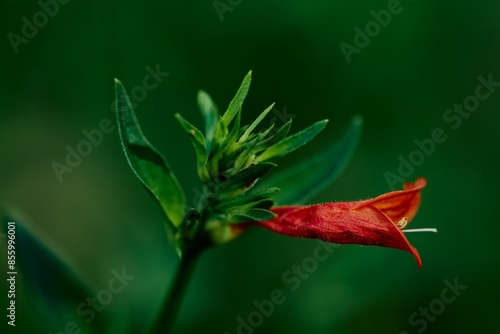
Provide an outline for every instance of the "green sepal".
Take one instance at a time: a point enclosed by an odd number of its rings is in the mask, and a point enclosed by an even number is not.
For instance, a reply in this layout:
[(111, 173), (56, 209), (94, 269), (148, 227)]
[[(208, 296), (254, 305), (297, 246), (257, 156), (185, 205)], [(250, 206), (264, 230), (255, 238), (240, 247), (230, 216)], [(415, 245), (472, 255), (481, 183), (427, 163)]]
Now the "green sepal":
[(270, 211), (263, 209), (254, 208), (249, 210), (242, 214), (238, 214), (232, 215), (230, 217), (230, 222), (231, 224), (236, 223), (257, 222), (262, 221), (266, 221), (274, 218), (278, 216), (277, 215)]
[(277, 186), (287, 190), (277, 194), (274, 199), (278, 205), (288, 205), (305, 204), (311, 198), (323, 190), (336, 180), (346, 167), (353, 154), (361, 136), (363, 121), (362, 116), (354, 116), (338, 137), (328, 148), (313, 156), (303, 158), (301, 162), (263, 180), (259, 187), (263, 189), (273, 186)]
[(301, 147), (306, 144), (322, 131), (327, 124), (328, 120), (322, 120), (295, 134), (290, 136), (268, 148), (264, 151), (256, 158), (256, 162), (266, 161), (267, 160), (285, 155)]
[(116, 105), (116, 111), (120, 140), (128, 162), (133, 171), (149, 192), (154, 196), (166, 215), (167, 221), (167, 232), (172, 236), (175, 232), (175, 227), (182, 223), (184, 215), (184, 210), (186, 201), (183, 190), (164, 157), (152, 146), (143, 134), (134, 112), (129, 98), (122, 84), (119, 80), (115, 79)]
[(199, 177), (204, 181), (209, 180), (208, 172), (206, 167), (207, 161), (206, 141), (202, 133), (194, 126), (186, 120), (178, 113), (174, 116), (180, 123), (190, 137), (194, 146), (197, 158), (197, 168)]

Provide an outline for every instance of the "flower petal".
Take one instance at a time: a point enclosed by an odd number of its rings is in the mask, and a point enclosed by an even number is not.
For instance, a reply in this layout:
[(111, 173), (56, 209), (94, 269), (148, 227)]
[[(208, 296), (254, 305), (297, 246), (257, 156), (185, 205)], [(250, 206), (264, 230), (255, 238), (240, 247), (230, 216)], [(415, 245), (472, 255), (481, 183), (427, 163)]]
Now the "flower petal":
[(399, 249), (409, 252), (415, 257), (419, 269), (422, 264), (418, 251), (411, 245), (397, 224), (402, 219), (406, 217), (410, 220), (416, 215), (420, 202), (420, 190), (425, 187), (427, 181), (423, 178), (419, 178), (414, 184), (406, 183), (403, 190), (390, 192), (369, 200), (354, 202), (336, 202), (306, 206), (299, 206), (277, 207), (270, 209), (278, 216), (268, 221), (230, 225), (234, 236), (251, 226), (258, 225), (277, 233), (293, 237), (318, 239), (332, 243), (347, 244), (373, 245)]
[[(394, 223), (379, 209), (370, 205), (365, 205), (360, 208), (356, 207), (356, 202), (349, 203), (331, 203), (309, 206), (291, 210), (277, 218), (266, 222), (261, 222), (256, 224), (280, 234), (294, 237), (318, 239), (329, 242), (343, 244), (374, 245), (399, 249), (410, 252), (415, 258), (419, 268), (422, 264), (421, 259), (416, 249), (412, 246), (404, 235)], [(271, 210), (278, 214), (284, 208), (276, 208)]]
[(405, 217), (407, 217), (409, 223), (417, 213), (421, 198), (420, 190), (426, 186), (427, 181), (423, 178), (418, 178), (415, 183), (404, 183), (404, 190), (390, 192), (379, 196), (373, 199), (358, 202), (358, 208), (362, 208), (364, 206), (370, 205), (378, 209), (388, 216), (392, 221), (396, 223)]

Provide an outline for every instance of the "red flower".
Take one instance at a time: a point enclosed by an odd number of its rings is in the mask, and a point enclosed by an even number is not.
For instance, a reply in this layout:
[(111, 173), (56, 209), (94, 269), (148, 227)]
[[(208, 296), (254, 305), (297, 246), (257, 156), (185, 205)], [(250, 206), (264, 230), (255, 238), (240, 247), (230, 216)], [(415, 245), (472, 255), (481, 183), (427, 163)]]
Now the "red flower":
[(293, 237), (320, 239), (324, 241), (341, 244), (351, 244), (374, 245), (399, 249), (410, 252), (415, 258), (420, 269), (422, 262), (416, 249), (409, 242), (401, 230), (413, 219), (417, 212), (421, 199), (420, 190), (425, 187), (427, 181), (423, 178), (418, 178), (414, 184), (410, 183), (404, 184), (404, 190), (390, 192), (372, 199), (354, 202), (336, 202), (306, 206), (298, 206), (276, 207), (271, 209), (278, 217), (268, 221), (253, 223), (251, 225), (259, 225), (277, 233)]

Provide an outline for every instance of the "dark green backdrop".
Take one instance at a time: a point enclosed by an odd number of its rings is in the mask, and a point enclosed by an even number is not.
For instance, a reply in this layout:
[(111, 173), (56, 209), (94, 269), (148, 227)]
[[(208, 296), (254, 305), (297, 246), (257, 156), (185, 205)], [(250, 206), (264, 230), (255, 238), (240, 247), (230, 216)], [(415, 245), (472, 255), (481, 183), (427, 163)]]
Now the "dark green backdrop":
[[(424, 175), (428, 180), (421, 208), (412, 227), (437, 227), (440, 233), (408, 235), (421, 254), (424, 265), (419, 271), (409, 253), (374, 247), (342, 246), (293, 292), (282, 280), (282, 274), (312, 254), (318, 242), (290, 239), (257, 229), (235, 242), (204, 254), (196, 271), (176, 327), (175, 333), (237, 333), (237, 317), (246, 318), (256, 309), (253, 302), (268, 299), (273, 289), (285, 290), (287, 300), (253, 332), (257, 333), (418, 333), (426, 324), (425, 333), (499, 332), (498, 315), (498, 219), (500, 88), (494, 89), (467, 117), (446, 121), (447, 111), (474, 94), (480, 77), (500, 81), (500, 31), (498, 2), (403, 0), (398, 7), (392, 1), (249, 1), (216, 2), (231, 7), (220, 16), (211, 1), (69, 1), (32, 37), (13, 48), (11, 33), (21, 36), (25, 16), (30, 22), (41, 7), (37, 2), (4, 0), (0, 4), (2, 40), (0, 58), (0, 200), (25, 212), (36, 226), (73, 257), (98, 287), (108, 284), (111, 270), (125, 268), (137, 278), (106, 307), (120, 313), (130, 328), (139, 328), (156, 309), (176, 265), (175, 253), (166, 243), (159, 211), (130, 171), (120, 147), (116, 130), (104, 136), (102, 143), (59, 183), (51, 163), (64, 162), (67, 145), (74, 148), (85, 137), (81, 131), (95, 129), (103, 118), (112, 118), (113, 78), (118, 77), (129, 90), (142, 85), (148, 66), (170, 73), (137, 107), (137, 114), (150, 141), (166, 155), (190, 198), (198, 184), (192, 145), (172, 116), (177, 112), (201, 126), (196, 104), (196, 90), (205, 89), (224, 110), (247, 71), (253, 69), (253, 84), (244, 107), (244, 121), (250, 121), (273, 101), (279, 112), (294, 115), (295, 131), (321, 118), (331, 119), (327, 129), (311, 144), (279, 162), (283, 165), (293, 164), (329, 143), (354, 113), (365, 118), (364, 133), (357, 152), (342, 178), (316, 198), (314, 202), (364, 199), (391, 190), (386, 172), (397, 174), (401, 156), (407, 160), (418, 147), (415, 141), (430, 138), (434, 129), (442, 129), (446, 137), (405, 178), (410, 181)], [(358, 47), (347, 62), (340, 45), (344, 42), (355, 47), (356, 31), (375, 19), (370, 12), (389, 8), (393, 9), (390, 22), (378, 32), (372, 23), (369, 41), (358, 38)], [(7, 333), (43, 333), (28, 306), (32, 303), (20, 289), (17, 325)], [(440, 304), (442, 290), (455, 280), (468, 287), (450, 304)], [(412, 314), (430, 306), (439, 314), (412, 318)], [(1, 279), (2, 310), (5, 306), (5, 279)], [(1, 271), (6, 272), (5, 249), (2, 245)]]

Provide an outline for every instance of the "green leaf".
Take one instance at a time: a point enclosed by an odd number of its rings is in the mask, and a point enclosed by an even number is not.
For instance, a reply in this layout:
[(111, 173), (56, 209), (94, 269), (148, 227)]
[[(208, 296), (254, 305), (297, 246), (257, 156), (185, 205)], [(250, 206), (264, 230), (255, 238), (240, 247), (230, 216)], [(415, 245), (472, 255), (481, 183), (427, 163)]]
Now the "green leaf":
[[(224, 154), (227, 154), (229, 149), (234, 145), (237, 139), (237, 135), (239, 132), (240, 128), (241, 112), (238, 112), (236, 116), (236, 120), (235, 120), (233, 128), (227, 136), (223, 138), (219, 145), (216, 146), (212, 152), (212, 155), (210, 161), (209, 168), (211, 175), (217, 175), (220, 167), (220, 163), (223, 159)], [(225, 171), (226, 167), (224, 162), (223, 166)]]
[[(260, 135), (262, 139), (266, 137), (274, 128), (274, 122), (270, 127), (263, 131), (258, 134)], [(263, 139), (262, 141), (264, 141)]]
[(239, 132), (240, 128), (241, 116), (241, 112), (239, 111), (236, 115), (236, 119), (235, 121), (232, 129), (224, 139), (221, 143), (219, 150), (217, 153), (220, 157), (224, 154), (227, 154), (230, 149), (237, 140), (237, 136)]
[(274, 158), (280, 157), (284, 155), (294, 151), (300, 147), (303, 146), (313, 139), (319, 133), (324, 129), (328, 121), (327, 119), (317, 122), (305, 129), (297, 133), (292, 135), (277, 143), (267, 149), (258, 156), (255, 160), (256, 162), (265, 161)]
[(242, 83), (235, 96), (231, 102), (227, 110), (221, 118), (221, 122), (227, 126), (228, 126), (233, 119), (237, 113), (241, 111), (242, 105), (246, 97), (251, 83), (252, 71), (250, 71), (245, 77)]
[(254, 203), (257, 205), (260, 201), (269, 199), (276, 195), (280, 190), (279, 188), (273, 187), (272, 188), (266, 189), (262, 191), (254, 192), (253, 193), (240, 195), (228, 200), (223, 201), (219, 203), (215, 206), (218, 210), (224, 211), (234, 207), (239, 207)]
[(272, 158), (279, 157), (287, 154), (297, 149), (306, 144), (316, 136), (320, 132), (324, 129), (328, 120), (322, 120), (295, 134), (290, 136), (268, 148), (264, 151), (256, 158), (255, 162), (260, 162), (268, 160)]
[(197, 166), (199, 177), (203, 180), (209, 180), (207, 169), (206, 171), (207, 157), (206, 144), (205, 139), (202, 133), (195, 127), (187, 121), (178, 113), (175, 116), (180, 123), (191, 138), (196, 152), (197, 160)]
[(274, 201), (269, 199), (265, 199), (257, 202), (252, 203), (251, 206), (253, 208), (269, 209), (273, 207), (274, 205)]
[(238, 171), (247, 164), (248, 164), (252, 161), (247, 162), (254, 152), (254, 150), (258, 142), (257, 140), (252, 141), (254, 142), (248, 143), (247, 147), (242, 150), (239, 154), (236, 159), (234, 164), (233, 171), (236, 172)]
[(277, 186), (285, 190), (276, 195), (274, 199), (279, 205), (288, 205), (305, 204), (311, 198), (327, 187), (338, 178), (345, 168), (350, 160), (353, 154), (361, 136), (363, 121), (360, 116), (354, 116), (336, 140), (328, 148), (316, 155), (302, 159), (302, 162), (294, 165), (278, 173), (267, 178), (260, 184), (259, 188), (265, 188), (273, 186)]
[[(1, 222), (3, 233), (14, 236), (11, 251), (15, 251), (15, 267), (7, 270), (17, 272), (16, 279), (18, 284), (22, 282), (30, 306), (46, 332), (58, 333), (62, 332), (66, 333), (66, 327), (69, 322), (73, 322), (80, 333), (109, 333), (112, 320), (110, 312), (106, 309), (96, 314), (92, 321), (86, 322), (88, 314), (82, 317), (81, 312), (88, 309), (87, 299), (96, 296), (90, 288), (83, 272), (74, 265), (74, 261), (65, 253), (41, 238), (41, 233), (34, 233), (32, 228), (30, 228), (18, 219), (4, 213), (1, 218)], [(8, 279), (11, 274), (7, 274)]]
[(253, 222), (264, 221), (272, 219), (276, 217), (276, 215), (270, 211), (263, 209), (257, 209), (253, 208), (255, 209), (251, 209), (246, 212), (242, 214), (231, 215), (230, 219), (230, 223), (238, 223)]
[(126, 157), (133, 171), (149, 192), (156, 198), (167, 218), (167, 230), (171, 235), (174, 229), (172, 225), (179, 226), (183, 220), (186, 203), (184, 193), (166, 160), (148, 141), (142, 132), (134, 112), (129, 98), (121, 82), (115, 79), (116, 103), (117, 119), (120, 138)]
[(283, 140), (287, 135), (291, 127), (292, 123), (292, 119), (290, 119), (287, 123), (278, 129), (275, 134), (264, 140), (257, 145), (257, 148), (261, 149), (265, 149)]
[(209, 153), (211, 147), (211, 143), (216, 131), (219, 118), (219, 115), (217, 107), (214, 103), (209, 95), (204, 91), (199, 91), (197, 98), (198, 104), (205, 121), (205, 132), (206, 148)]
[(264, 175), (277, 165), (269, 162), (262, 162), (248, 167), (243, 169), (229, 180), (229, 183), (225, 189), (229, 190), (233, 190), (252, 186), (256, 180)]
[(242, 142), (244, 142), (252, 132), (258, 125), (272, 109), (274, 107), (275, 103), (274, 103), (270, 106), (260, 114), (256, 120), (248, 127), (244, 134), (240, 137), (239, 141)]

